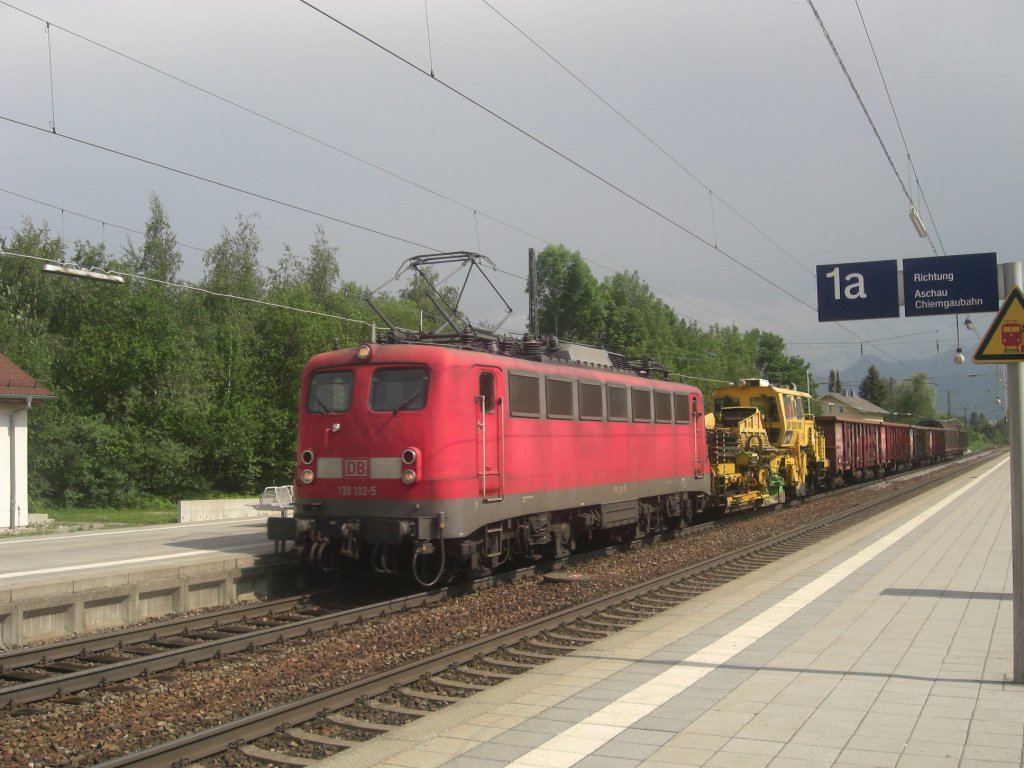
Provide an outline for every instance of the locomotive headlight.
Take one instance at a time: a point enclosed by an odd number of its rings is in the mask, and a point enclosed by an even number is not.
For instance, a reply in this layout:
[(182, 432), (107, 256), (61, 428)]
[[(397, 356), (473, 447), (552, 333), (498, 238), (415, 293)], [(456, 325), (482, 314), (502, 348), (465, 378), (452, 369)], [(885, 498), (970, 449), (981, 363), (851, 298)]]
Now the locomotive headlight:
[(301, 454), (301, 460), (304, 464), (309, 465), (313, 463), (315, 456), (313, 451), (306, 449)]
[(299, 476), (301, 482), (308, 485), (313, 483), (315, 479), (315, 474), (314, 470), (310, 468), (307, 468), (302, 470)]
[(370, 360), (372, 356), (372, 347), (368, 344), (361, 344), (356, 351), (356, 358), (361, 362), (366, 362)]
[(404, 465), (412, 465), (416, 463), (418, 456), (417, 450), (413, 448), (405, 449), (400, 457)]
[(404, 484), (409, 485), (415, 484), (417, 480), (417, 474), (415, 470), (411, 468), (404, 468), (401, 473), (401, 479)]

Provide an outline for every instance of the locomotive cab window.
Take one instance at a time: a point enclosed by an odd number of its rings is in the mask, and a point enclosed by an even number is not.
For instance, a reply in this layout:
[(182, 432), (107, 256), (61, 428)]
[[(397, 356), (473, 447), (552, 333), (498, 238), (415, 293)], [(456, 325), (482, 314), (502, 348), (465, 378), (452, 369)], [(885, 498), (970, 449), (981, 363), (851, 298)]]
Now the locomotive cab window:
[(312, 377), (309, 384), (306, 407), (310, 413), (344, 413), (351, 407), (354, 376), (352, 371), (317, 372)]
[(422, 367), (413, 367), (409, 368), (378, 368), (373, 375), (370, 394), (370, 408), (374, 411), (389, 411), (393, 412), (422, 410), (425, 406), (427, 398), (428, 374), (427, 369)]

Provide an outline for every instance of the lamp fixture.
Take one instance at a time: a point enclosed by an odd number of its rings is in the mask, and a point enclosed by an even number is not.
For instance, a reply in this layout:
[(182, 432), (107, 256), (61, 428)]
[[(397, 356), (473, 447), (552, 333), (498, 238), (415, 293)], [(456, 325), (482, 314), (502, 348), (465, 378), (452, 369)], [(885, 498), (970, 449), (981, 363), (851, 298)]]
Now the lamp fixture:
[(928, 233), (922, 220), (915, 206), (911, 205), (909, 216), (918, 235), (922, 238), (927, 238)]
[(119, 275), (110, 274), (101, 270), (90, 268), (84, 268), (73, 264), (55, 263), (45, 263), (42, 268), (44, 272), (107, 282), (121, 284), (125, 282), (123, 277)]

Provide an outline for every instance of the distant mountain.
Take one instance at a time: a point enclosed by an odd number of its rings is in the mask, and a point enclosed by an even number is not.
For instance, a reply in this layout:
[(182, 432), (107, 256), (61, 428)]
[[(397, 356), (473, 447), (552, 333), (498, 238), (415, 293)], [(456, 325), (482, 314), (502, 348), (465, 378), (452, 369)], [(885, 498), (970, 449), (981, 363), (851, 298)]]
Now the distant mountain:
[[(855, 363), (838, 372), (844, 389), (856, 392), (871, 366), (876, 368), (884, 381), (892, 379), (894, 385), (916, 373), (925, 373), (936, 390), (936, 412), (943, 415), (948, 411), (961, 418), (974, 412), (990, 418), (1002, 417), (1005, 412), (1005, 366), (973, 363), (969, 360), (975, 349), (964, 347), (965, 361), (961, 366), (954, 363), (955, 349), (951, 348), (931, 357), (915, 360), (896, 361), (867, 354)], [(827, 391), (829, 372), (815, 370), (813, 376), (818, 385), (817, 391), (819, 395)]]

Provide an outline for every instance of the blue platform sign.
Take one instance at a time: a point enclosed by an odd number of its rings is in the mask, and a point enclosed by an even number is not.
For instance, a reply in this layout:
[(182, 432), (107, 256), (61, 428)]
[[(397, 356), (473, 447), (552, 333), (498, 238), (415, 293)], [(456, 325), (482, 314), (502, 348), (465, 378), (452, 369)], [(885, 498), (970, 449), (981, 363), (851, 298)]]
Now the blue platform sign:
[(907, 259), (903, 261), (904, 282), (904, 315), (908, 317), (929, 315), (995, 312), (999, 310), (998, 275), (995, 253), (974, 254)]
[(820, 265), (816, 266), (817, 282), (818, 316), (819, 322), (898, 317), (899, 312), (898, 268), (896, 259), (842, 264)]

